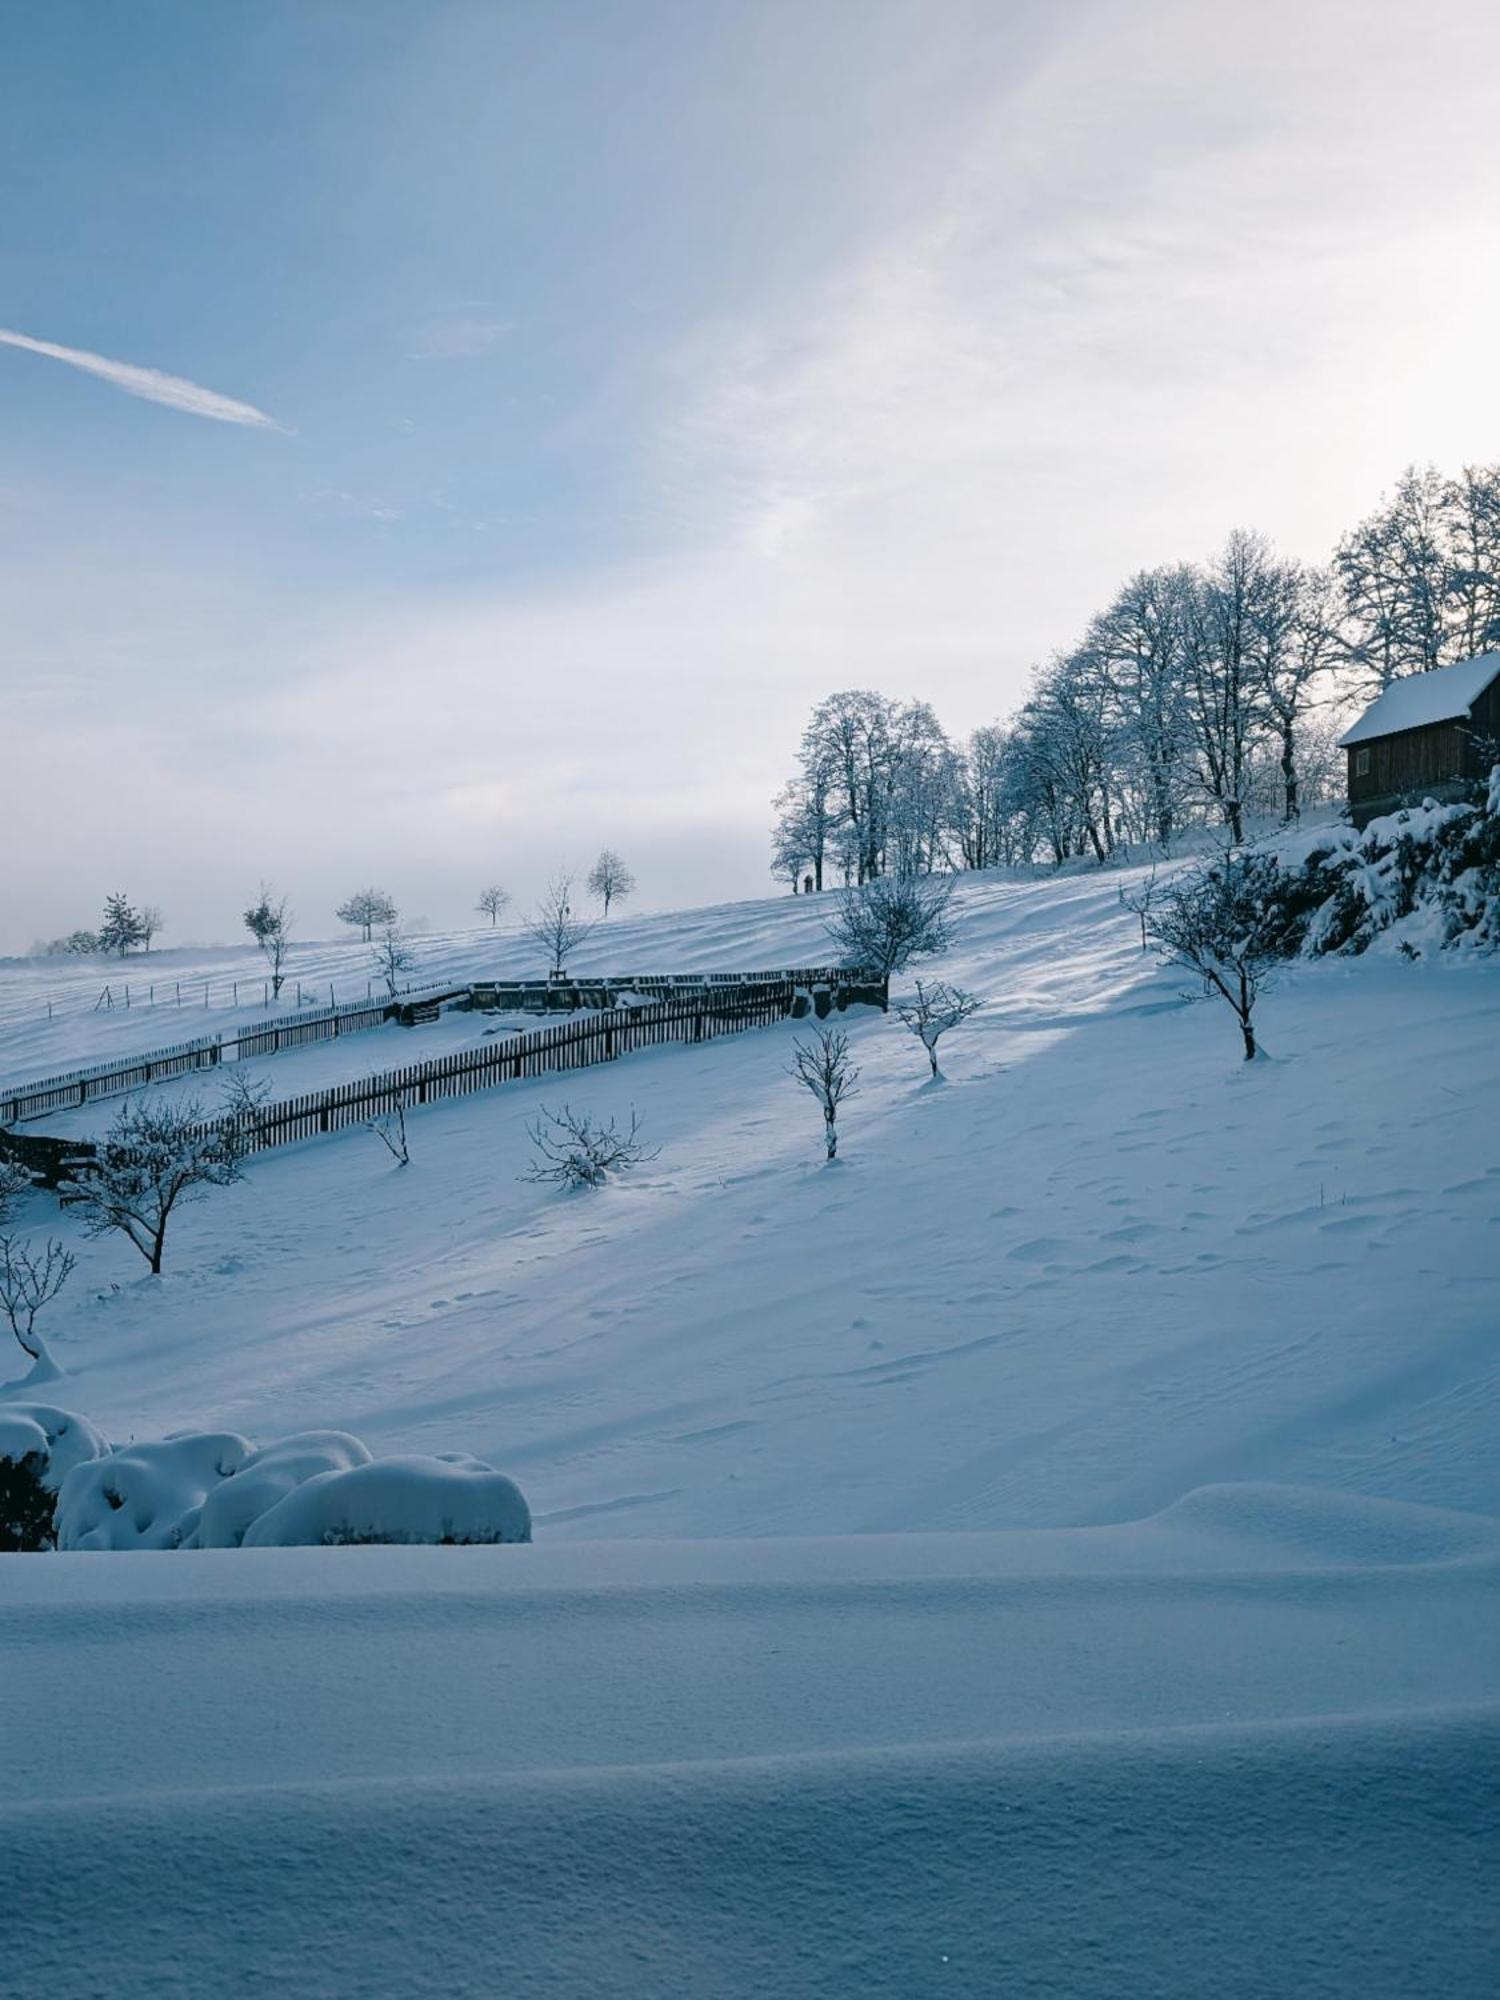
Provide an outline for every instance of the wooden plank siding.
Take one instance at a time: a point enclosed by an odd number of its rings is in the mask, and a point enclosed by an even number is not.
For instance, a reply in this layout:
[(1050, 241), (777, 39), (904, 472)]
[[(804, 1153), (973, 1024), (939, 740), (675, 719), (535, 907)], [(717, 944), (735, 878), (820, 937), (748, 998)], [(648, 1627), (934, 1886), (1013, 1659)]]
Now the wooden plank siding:
[(1464, 796), (1487, 776), (1500, 747), (1500, 684), (1493, 682), (1475, 702), (1468, 716), (1375, 738), (1347, 747), (1347, 783), (1351, 814), (1356, 824), (1432, 797), (1441, 802)]

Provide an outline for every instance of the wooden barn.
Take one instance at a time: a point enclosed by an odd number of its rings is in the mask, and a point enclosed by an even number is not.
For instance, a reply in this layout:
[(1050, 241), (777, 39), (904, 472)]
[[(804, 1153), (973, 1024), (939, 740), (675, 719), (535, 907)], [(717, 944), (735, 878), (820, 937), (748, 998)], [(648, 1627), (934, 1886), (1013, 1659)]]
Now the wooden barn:
[(1443, 802), (1466, 796), (1500, 758), (1500, 652), (1489, 652), (1458, 664), (1401, 678), (1392, 683), (1339, 742), (1347, 751), (1348, 798), (1354, 825), (1362, 827), (1372, 818), (1430, 798)]

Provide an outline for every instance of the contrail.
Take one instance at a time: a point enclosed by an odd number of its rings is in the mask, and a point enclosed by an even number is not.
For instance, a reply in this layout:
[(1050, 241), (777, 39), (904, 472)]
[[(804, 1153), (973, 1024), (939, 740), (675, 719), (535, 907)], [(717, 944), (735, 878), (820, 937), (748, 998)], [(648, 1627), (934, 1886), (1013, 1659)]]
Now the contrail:
[(0, 343), (48, 357), (97, 376), (129, 394), (192, 414), (222, 422), (279, 430), (283, 428), (271, 417), (252, 405), (214, 392), (183, 378), (35, 338), (0, 327)]

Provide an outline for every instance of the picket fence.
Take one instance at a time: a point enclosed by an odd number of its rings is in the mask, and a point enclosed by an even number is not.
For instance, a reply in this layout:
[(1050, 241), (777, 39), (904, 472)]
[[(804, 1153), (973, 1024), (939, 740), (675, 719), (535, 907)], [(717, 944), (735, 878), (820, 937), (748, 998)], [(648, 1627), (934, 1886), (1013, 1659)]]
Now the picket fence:
[[(498, 1040), (492, 1047), (459, 1052), (262, 1107), (201, 1128), (203, 1134), (232, 1127), (250, 1153), (337, 1132), (401, 1110), (460, 1097), (514, 1081), (586, 1067), (642, 1049), (677, 1043), (691, 1044), (771, 1024), (807, 1010), (812, 1005), (806, 988), (785, 977), (775, 982), (732, 989), (699, 987), (694, 994), (645, 1006), (626, 1007)], [(825, 1005), (847, 1006), (852, 998), (884, 1005), (884, 981), (830, 990)]]

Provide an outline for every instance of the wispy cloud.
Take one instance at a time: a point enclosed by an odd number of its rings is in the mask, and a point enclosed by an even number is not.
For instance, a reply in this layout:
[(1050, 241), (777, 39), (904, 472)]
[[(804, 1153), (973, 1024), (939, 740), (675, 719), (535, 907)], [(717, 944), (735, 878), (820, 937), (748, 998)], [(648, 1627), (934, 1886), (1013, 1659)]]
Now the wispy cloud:
[(484, 354), (512, 329), (512, 322), (475, 316), (443, 318), (421, 329), (409, 358), (425, 360), (468, 359)]
[(285, 428), (260, 409), (177, 376), (0, 328), (0, 344), (51, 358), (105, 380), (125, 393), (197, 416), (231, 424), (280, 430)]

